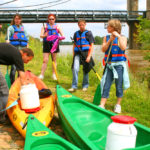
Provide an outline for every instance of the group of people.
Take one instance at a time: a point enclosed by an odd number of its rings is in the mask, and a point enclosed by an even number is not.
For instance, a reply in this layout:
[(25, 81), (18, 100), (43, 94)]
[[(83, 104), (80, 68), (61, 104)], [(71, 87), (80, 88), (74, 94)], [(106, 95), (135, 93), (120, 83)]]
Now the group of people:
[[(126, 64), (126, 59), (125, 50), (127, 46), (127, 39), (121, 33), (121, 24), (119, 20), (109, 20), (107, 28), (109, 35), (104, 37), (102, 46), (102, 50), (105, 54), (104, 60), (108, 64), (105, 72), (102, 79), (102, 96), (100, 106), (101, 108), (105, 108), (105, 103), (109, 96), (110, 86), (115, 78), (116, 90), (117, 102), (114, 112), (121, 113), (121, 106), (120, 104), (123, 96), (123, 85), (125, 85), (124, 87), (127, 88), (129, 87), (129, 82)], [(22, 85), (27, 84), (31, 82), (29, 78), (25, 77), (24, 70), (24, 63), (28, 63), (34, 56), (33, 51), (29, 47), (29, 37), (27, 32), (22, 24), (22, 17), (17, 13), (13, 18), (11, 24), (8, 28), (6, 38), (6, 43), (0, 43), (0, 64), (5, 65), (11, 65), (10, 77), (12, 85), (15, 80), (15, 74), (17, 69), (19, 74), (21, 83)], [(93, 48), (94, 44), (94, 38), (92, 32), (86, 29), (86, 21), (83, 19), (79, 19), (78, 24), (79, 30), (75, 32), (73, 38), (74, 42), (73, 47), (73, 54), (72, 71), (73, 75), (72, 84), (71, 88), (67, 91), (73, 92), (77, 90), (78, 86), (78, 74), (81, 63), (83, 66), (83, 81), (82, 83), (83, 91), (87, 91), (89, 84), (89, 73), (91, 69), (94, 65), (94, 61), (92, 57)], [(43, 62), (41, 72), (39, 76), (40, 79), (44, 79), (44, 75), (48, 62), (50, 53), (53, 63), (57, 66), (56, 60), (56, 56), (59, 51), (59, 43), (54, 52), (51, 52), (51, 48), (52, 49), (56, 40), (57, 39), (50, 40), (47, 38), (55, 35), (59, 37), (64, 37), (61, 27), (55, 23), (56, 17), (53, 13), (48, 15), (47, 23), (42, 27), (40, 37), (43, 38)], [(8, 89), (4, 78), (0, 72), (0, 110), (5, 109), (8, 97)], [(54, 68), (54, 65), (52, 68), (52, 79), (57, 80)], [(5, 112), (0, 112), (0, 121), (5, 120)], [(108, 55), (110, 51), (110, 56)]]

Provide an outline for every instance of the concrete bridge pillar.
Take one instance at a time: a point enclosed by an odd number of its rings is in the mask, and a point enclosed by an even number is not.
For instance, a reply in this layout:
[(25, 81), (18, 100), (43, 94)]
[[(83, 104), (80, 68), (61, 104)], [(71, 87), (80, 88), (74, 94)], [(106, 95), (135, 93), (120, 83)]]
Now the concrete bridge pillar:
[[(135, 34), (137, 34), (137, 30), (136, 25), (137, 22), (130, 22), (128, 23), (129, 27), (129, 49), (138, 49), (139, 46), (138, 45), (135, 41), (134, 33)], [(127, 0), (127, 10), (130, 11), (138, 11), (138, 0)], [(130, 12), (129, 15), (135, 15), (133, 13), (131, 14)]]
[(150, 20), (150, 0), (147, 0), (146, 5), (147, 6), (146, 9), (147, 9), (146, 18)]

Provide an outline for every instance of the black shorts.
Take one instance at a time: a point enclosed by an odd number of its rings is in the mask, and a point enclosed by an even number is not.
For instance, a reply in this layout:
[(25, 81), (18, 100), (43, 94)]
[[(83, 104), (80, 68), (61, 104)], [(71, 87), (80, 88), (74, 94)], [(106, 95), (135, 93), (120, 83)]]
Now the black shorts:
[[(43, 53), (50, 53), (50, 51), (53, 45), (54, 44), (49, 42), (45, 41), (47, 42), (43, 41)], [(59, 51), (59, 44), (55, 52), (53, 53), (59, 53), (60, 49)]]

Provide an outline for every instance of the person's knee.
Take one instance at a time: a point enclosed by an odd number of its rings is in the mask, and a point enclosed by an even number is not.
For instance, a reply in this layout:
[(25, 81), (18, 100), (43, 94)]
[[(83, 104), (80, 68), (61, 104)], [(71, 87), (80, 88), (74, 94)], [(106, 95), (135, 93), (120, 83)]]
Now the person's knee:
[(74, 72), (79, 72), (79, 68), (76, 66), (74, 66), (73, 71)]
[(48, 58), (44, 58), (43, 61), (43, 63), (47, 64), (49, 59)]

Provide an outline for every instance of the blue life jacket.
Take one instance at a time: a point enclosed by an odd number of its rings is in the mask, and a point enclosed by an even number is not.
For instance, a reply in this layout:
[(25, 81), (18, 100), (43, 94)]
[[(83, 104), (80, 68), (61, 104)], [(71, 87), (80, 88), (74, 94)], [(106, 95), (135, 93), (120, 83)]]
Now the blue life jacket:
[(24, 28), (23, 26), (20, 26), (18, 29), (16, 25), (12, 25), (14, 29), (14, 33), (10, 38), (10, 44), (11, 44), (15, 46), (19, 46), (26, 47), (27, 45), (28, 40), (26, 36), (25, 37)]
[[(113, 42), (111, 50), (110, 56), (108, 61), (115, 62), (122, 61), (126, 61), (126, 58), (125, 51), (121, 50), (118, 44), (118, 38), (116, 37), (114, 41), (113, 39)], [(108, 49), (105, 53), (105, 57), (104, 59), (106, 62), (108, 54), (110, 47), (110, 45)], [(110, 39), (110, 35), (107, 35), (106, 37), (106, 41), (108, 41)]]
[[(57, 27), (57, 25), (55, 24), (51, 27), (49, 23), (46, 24), (47, 26), (45, 30), (46, 31), (48, 32), (48, 36), (53, 35), (59, 35)], [(46, 37), (42, 40), (47, 41), (46, 38), (48, 37)]]
[(76, 43), (78, 47), (75, 46), (74, 50), (75, 52), (79, 52), (78, 46), (81, 50), (82, 51), (88, 51), (90, 47), (90, 43), (89, 42), (86, 38), (86, 35), (85, 35), (88, 31), (87, 30), (85, 31), (81, 34), (81, 37), (78, 30), (75, 34), (76, 34)]

